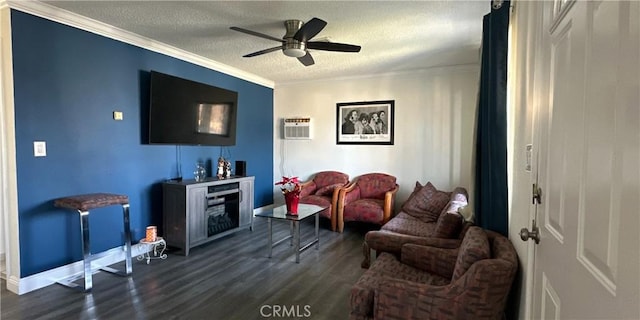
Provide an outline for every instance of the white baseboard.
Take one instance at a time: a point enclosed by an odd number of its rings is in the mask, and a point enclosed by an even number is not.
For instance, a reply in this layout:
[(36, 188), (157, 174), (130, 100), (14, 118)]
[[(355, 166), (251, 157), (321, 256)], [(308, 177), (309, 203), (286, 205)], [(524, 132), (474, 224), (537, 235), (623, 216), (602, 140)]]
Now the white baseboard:
[[(83, 275), (83, 260), (73, 263), (52, 269), (23, 278), (10, 277), (7, 281), (7, 289), (12, 292), (21, 295), (56, 283), (57, 281), (71, 277)], [(105, 252), (96, 255), (102, 256), (92, 261), (92, 269), (98, 269), (101, 267), (110, 265), (119, 262), (124, 261), (124, 246), (109, 249)], [(132, 257), (136, 257), (146, 252), (148, 246), (137, 244), (132, 246)], [(273, 209), (274, 205), (268, 205), (266, 206), (254, 209), (254, 214)], [(2, 255), (2, 266), (4, 269), (4, 255)]]
[[(7, 281), (7, 289), (12, 292), (20, 295), (54, 284), (58, 281), (66, 278), (83, 275), (83, 260), (45, 271), (23, 278), (10, 277)], [(108, 266), (125, 260), (124, 246), (120, 246), (95, 255), (101, 257), (92, 261), (92, 269), (98, 269), (102, 267)], [(149, 246), (137, 244), (132, 246), (132, 258), (135, 262), (135, 257), (145, 253)]]
[(0, 256), (0, 279), (5, 279), (6, 281), (6, 257), (5, 253), (1, 253)]

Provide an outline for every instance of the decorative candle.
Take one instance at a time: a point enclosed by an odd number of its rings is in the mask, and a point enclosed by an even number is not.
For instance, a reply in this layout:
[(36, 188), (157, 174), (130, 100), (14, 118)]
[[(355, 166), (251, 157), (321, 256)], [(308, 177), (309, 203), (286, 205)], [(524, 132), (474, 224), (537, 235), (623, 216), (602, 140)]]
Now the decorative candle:
[(155, 242), (157, 239), (157, 227), (155, 226), (148, 226), (146, 229), (146, 239), (144, 239), (148, 242)]

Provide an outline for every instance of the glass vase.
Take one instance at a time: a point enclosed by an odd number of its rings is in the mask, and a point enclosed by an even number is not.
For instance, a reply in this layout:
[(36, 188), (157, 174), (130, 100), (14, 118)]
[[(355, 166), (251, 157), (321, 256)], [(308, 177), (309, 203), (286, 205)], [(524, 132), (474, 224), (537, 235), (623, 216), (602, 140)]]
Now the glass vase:
[(299, 193), (297, 192), (289, 192), (284, 194), (287, 211), (287, 214), (293, 215), (297, 215), (298, 211), (299, 197)]
[(204, 166), (201, 162), (199, 162), (196, 164), (196, 168), (194, 172), (194, 176), (195, 180), (199, 182), (205, 180), (207, 175), (207, 172)]

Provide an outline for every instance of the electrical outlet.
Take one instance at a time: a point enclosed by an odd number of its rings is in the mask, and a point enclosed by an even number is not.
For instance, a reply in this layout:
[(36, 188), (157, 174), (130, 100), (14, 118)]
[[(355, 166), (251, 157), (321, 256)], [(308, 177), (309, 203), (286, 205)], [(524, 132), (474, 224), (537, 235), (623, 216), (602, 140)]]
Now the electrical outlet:
[(34, 156), (37, 157), (45, 157), (46, 155), (46, 142), (44, 141), (34, 141), (33, 145), (34, 147)]
[(119, 120), (117, 121), (123, 120), (123, 112), (119, 111), (114, 111), (113, 114), (113, 119), (115, 120)]

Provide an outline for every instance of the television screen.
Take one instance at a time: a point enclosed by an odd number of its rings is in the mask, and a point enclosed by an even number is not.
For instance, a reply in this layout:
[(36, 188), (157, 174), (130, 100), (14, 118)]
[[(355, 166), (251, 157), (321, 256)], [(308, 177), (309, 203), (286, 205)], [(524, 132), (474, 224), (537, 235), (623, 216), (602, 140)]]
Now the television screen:
[(148, 142), (154, 144), (197, 145), (222, 146), (235, 145), (237, 112), (237, 92), (157, 72), (151, 70), (150, 87), (149, 131)]
[(198, 133), (213, 134), (228, 136), (229, 128), (230, 109), (232, 108), (227, 104), (198, 104), (198, 114), (196, 126), (196, 130)]

